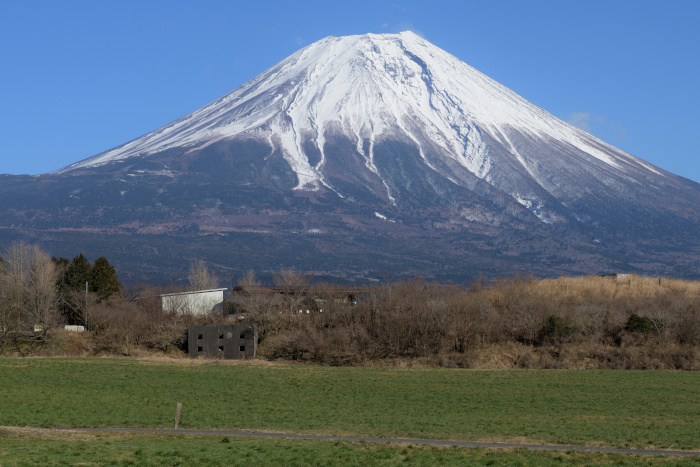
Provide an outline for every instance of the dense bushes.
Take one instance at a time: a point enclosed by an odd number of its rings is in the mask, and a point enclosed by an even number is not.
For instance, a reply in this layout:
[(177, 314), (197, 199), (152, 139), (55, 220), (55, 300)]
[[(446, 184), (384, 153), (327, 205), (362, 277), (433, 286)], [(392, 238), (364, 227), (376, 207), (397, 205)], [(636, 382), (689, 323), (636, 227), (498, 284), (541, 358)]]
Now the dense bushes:
[(195, 318), (187, 315), (179, 315), (163, 311), (159, 295), (160, 291), (155, 289), (145, 289), (138, 292), (141, 298), (134, 300), (126, 300), (122, 298), (115, 298), (101, 302), (94, 307), (91, 316), (92, 339), (91, 346), (91, 353), (107, 353), (121, 355), (136, 355), (144, 351), (169, 353), (181, 351), (186, 352), (186, 338), (188, 326), (195, 323)]
[[(264, 289), (250, 273), (244, 285), (237, 287), (225, 309), (234, 314), (237, 321), (257, 326), (259, 336), (258, 354), (264, 358), (308, 361), (331, 365), (346, 365), (371, 363), (432, 365), (479, 368), (651, 368), (700, 369), (700, 283), (675, 280), (663, 280), (632, 276), (623, 281), (601, 277), (562, 278), (545, 281), (523, 276), (489, 283), (477, 281), (469, 287), (436, 284), (416, 279), (354, 289), (350, 297), (349, 289), (322, 284), (308, 285), (308, 280)], [(58, 336), (73, 353), (135, 355), (144, 352), (161, 352), (185, 355), (187, 326), (207, 322), (232, 322), (227, 317), (191, 317), (163, 312), (158, 298), (159, 290), (141, 290), (136, 293), (90, 294), (90, 332), (82, 336)], [(24, 272), (22, 268), (12, 268), (25, 256), (6, 256), (0, 290), (0, 322), (6, 330), (27, 316), (27, 326), (40, 323), (43, 315), (29, 306), (42, 296), (27, 293), (22, 277), (56, 276), (49, 260), (37, 253)], [(54, 315), (61, 300), (45, 303)], [(83, 290), (75, 308), (82, 314)], [(72, 276), (64, 264), (64, 279)], [(75, 271), (84, 262), (77, 257)], [(59, 354), (61, 345), (50, 347)], [(21, 314), (18, 303), (27, 308)], [(47, 272), (38, 267), (49, 264)]]
[(339, 365), (377, 361), (475, 367), (671, 368), (700, 369), (700, 283), (633, 277), (621, 282), (614, 278), (594, 277), (541, 280), (520, 277), (472, 287), (442, 286), (421, 280), (410, 280), (365, 289), (356, 305), (323, 294), (324, 286), (309, 290), (307, 294), (323, 301), (323, 312), (294, 313), (284, 306), (285, 296), (267, 295), (233, 297), (248, 322), (259, 326), (261, 339), (259, 351), (264, 357), (303, 360)]
[(664, 321), (659, 318), (652, 319), (647, 316), (642, 316), (632, 313), (628, 319), (624, 329), (630, 332), (646, 334), (648, 333), (655, 332), (659, 333), (666, 327)]
[(538, 336), (538, 342), (540, 345), (553, 344), (562, 344), (569, 338), (575, 335), (578, 331), (576, 327), (569, 324), (563, 319), (555, 315), (550, 315), (546, 322), (540, 330)]

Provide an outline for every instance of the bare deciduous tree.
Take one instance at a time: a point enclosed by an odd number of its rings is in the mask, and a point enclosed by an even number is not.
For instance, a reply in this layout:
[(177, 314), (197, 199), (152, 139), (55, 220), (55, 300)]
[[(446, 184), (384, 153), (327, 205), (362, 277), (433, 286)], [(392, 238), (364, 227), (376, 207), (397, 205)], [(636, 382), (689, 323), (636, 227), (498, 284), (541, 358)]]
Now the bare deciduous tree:
[(29, 268), (29, 258), (28, 251), (29, 247), (23, 242), (15, 242), (6, 250), (5, 287), (6, 303), (8, 318), (8, 322), (6, 326), (18, 330), (22, 329), (22, 317), (26, 300), (26, 278)]
[(56, 288), (57, 272), (54, 264), (50, 257), (37, 246), (31, 246), (21, 242), (15, 242), (7, 249), (3, 266), (0, 270), (0, 327), (3, 333), (11, 330), (20, 332), (24, 331), (45, 330), (51, 325), (55, 318)]
[(28, 275), (27, 288), (27, 306), (30, 317), (34, 320), (34, 324), (39, 326), (45, 329), (51, 322), (53, 318), (55, 309), (56, 287), (56, 281), (58, 276), (58, 272), (56, 266), (48, 254), (41, 250), (35, 245), (31, 247), (30, 259), (31, 267)]
[(218, 288), (218, 279), (214, 274), (210, 272), (205, 262), (197, 259), (191, 263), (189, 271), (188, 279), (191, 286), (194, 290), (206, 290)]
[(9, 291), (10, 287), (9, 278), (5, 268), (6, 264), (3, 261), (0, 265), (0, 335), (4, 335), (8, 330), (10, 324), (11, 318), (9, 303)]
[(255, 271), (251, 269), (246, 272), (238, 281), (237, 285), (244, 288), (251, 287), (257, 287), (261, 285), (261, 284), (256, 275)]
[(273, 274), (273, 280), (276, 286), (284, 289), (283, 293), (288, 297), (286, 301), (289, 310), (293, 313), (302, 310), (302, 299), (313, 276), (310, 274), (304, 274), (292, 267), (290, 268), (281, 268), (278, 273)]
[(278, 273), (273, 274), (273, 280), (276, 286), (290, 289), (302, 289), (308, 286), (313, 276), (310, 274), (305, 274), (298, 271), (292, 267), (290, 268), (281, 268)]

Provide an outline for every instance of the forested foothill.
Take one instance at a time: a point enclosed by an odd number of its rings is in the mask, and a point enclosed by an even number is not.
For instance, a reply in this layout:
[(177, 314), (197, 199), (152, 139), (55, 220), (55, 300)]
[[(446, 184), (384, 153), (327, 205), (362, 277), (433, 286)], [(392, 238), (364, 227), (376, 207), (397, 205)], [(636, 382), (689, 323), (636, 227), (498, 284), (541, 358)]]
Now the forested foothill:
[[(518, 277), (488, 281), (479, 279), (468, 285), (442, 285), (418, 278), (351, 287), (314, 282), (312, 275), (285, 268), (274, 274), (274, 285), (262, 285), (253, 271), (234, 280), (221, 317), (180, 315), (163, 311), (159, 294), (177, 290), (143, 286), (124, 288), (118, 281), (116, 272), (104, 256), (91, 262), (80, 253), (73, 260), (52, 258), (37, 247), (17, 242), (3, 252), (0, 262), (0, 355), (108, 355), (139, 356), (164, 355), (186, 359), (188, 325), (238, 322), (257, 326), (259, 335), (258, 358), (290, 360), (328, 365), (380, 365), (479, 368), (587, 368), (700, 370), (700, 282), (628, 275), (572, 277), (539, 280), (532, 277)], [(201, 261), (194, 261), (189, 272), (190, 289), (217, 288), (218, 280)], [(65, 325), (84, 326), (85, 332), (67, 331)]]

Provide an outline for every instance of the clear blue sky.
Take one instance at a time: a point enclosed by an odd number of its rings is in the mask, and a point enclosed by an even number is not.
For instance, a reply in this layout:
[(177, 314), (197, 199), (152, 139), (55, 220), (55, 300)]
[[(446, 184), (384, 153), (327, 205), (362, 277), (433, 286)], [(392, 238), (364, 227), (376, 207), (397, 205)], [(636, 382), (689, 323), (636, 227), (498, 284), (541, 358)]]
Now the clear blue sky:
[(122, 0), (118, 1), (70, 0), (57, 1), (7, 0), (0, 7), (0, 173), (45, 173), (114, 147), (180, 117), (229, 92), (303, 46), (327, 36), (412, 30), (562, 119), (576, 123), (607, 142), (679, 175), (700, 182), (700, 151), (697, 141), (700, 125), (700, 1), (586, 0), (527, 1), (471, 0), (238, 1)]

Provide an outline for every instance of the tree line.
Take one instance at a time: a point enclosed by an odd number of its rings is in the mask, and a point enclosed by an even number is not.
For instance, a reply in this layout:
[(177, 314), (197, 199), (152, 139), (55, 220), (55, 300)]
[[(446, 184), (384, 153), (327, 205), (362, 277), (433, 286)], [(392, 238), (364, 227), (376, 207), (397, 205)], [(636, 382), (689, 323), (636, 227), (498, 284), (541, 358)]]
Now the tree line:
[[(164, 311), (160, 299), (163, 289), (143, 285), (125, 292), (109, 262), (103, 257), (90, 263), (81, 253), (71, 260), (52, 258), (35, 246), (16, 242), (0, 258), (0, 345), (0, 353), (8, 351), (24, 355), (19, 338), (42, 339), (44, 355), (137, 355), (154, 353), (185, 357), (187, 329), (192, 324), (240, 322), (257, 326), (259, 337), (258, 353), (261, 358), (305, 361), (329, 365), (381, 364), (446, 366), (477, 368), (644, 368), (700, 370), (700, 282), (632, 276), (623, 279), (592, 276), (538, 280), (530, 276), (478, 281), (463, 285), (444, 285), (417, 278), (356, 287), (349, 297), (348, 288), (313, 282), (313, 276), (286, 268), (273, 275), (274, 287), (263, 287), (252, 270), (237, 280), (221, 315), (192, 316)], [(203, 261), (192, 261), (188, 277), (192, 289), (215, 289), (220, 284)], [(57, 324), (86, 324), (84, 283), (88, 282), (88, 332), (79, 335), (62, 332)]]
[(44, 336), (53, 327), (58, 324), (87, 325), (86, 312), (90, 302), (98, 303), (112, 296), (121, 294), (123, 289), (118, 279), (114, 268), (105, 257), (100, 257), (91, 264), (82, 253), (71, 259), (51, 257), (35, 245), (30, 245), (23, 242), (14, 242), (0, 257), (0, 338), (4, 342), (10, 337), (15, 340), (25, 338), (35, 339)]
[[(134, 350), (143, 347), (160, 350), (184, 349), (187, 324), (192, 320), (186, 316), (176, 316), (163, 310), (159, 297), (164, 292), (181, 291), (182, 287), (171, 286), (165, 290), (143, 284), (126, 291), (119, 281), (115, 269), (103, 255), (91, 263), (81, 252), (72, 259), (51, 257), (37, 246), (17, 241), (0, 254), (0, 353), (9, 352), (24, 355), (40, 352), (52, 354), (83, 352), (87, 347), (81, 345), (76, 349), (65, 348), (65, 344), (79, 342), (58, 332), (67, 324), (82, 326), (89, 331), (89, 347), (95, 351), (129, 355)], [(188, 275), (190, 289), (197, 290), (217, 288), (219, 281), (202, 260), (193, 260)]]

